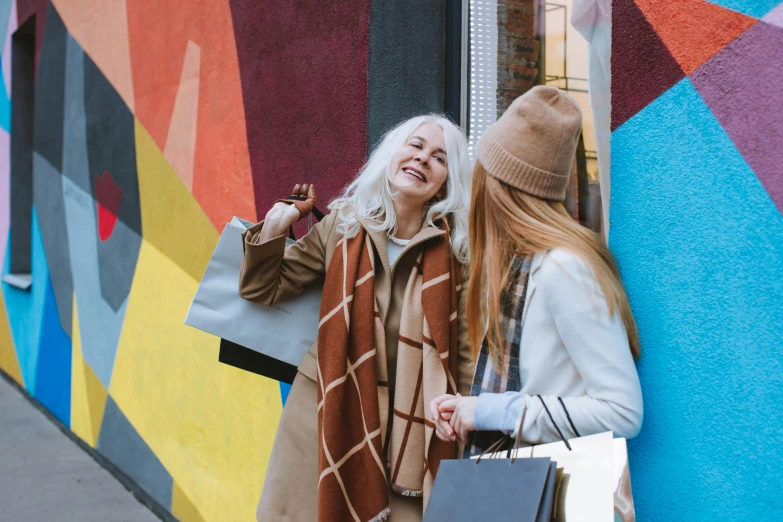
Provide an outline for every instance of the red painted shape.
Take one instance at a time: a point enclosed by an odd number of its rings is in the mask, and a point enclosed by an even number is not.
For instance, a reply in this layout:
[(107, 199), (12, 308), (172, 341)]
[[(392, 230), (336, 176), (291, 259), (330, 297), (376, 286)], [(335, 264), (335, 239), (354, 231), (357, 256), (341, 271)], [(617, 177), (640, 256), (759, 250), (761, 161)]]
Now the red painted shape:
[(755, 19), (704, 0), (635, 0), (635, 2), (686, 74), (690, 74), (743, 33), (759, 21)]
[(633, 0), (614, 0), (612, 7), (612, 45), (611, 68), (612, 72), (611, 87), (612, 96), (611, 127), (612, 132), (685, 77), (685, 73)]
[(118, 217), (122, 200), (123, 189), (117, 185), (109, 171), (106, 171), (101, 175), (96, 176), (94, 189), (97, 206), (98, 233), (101, 241), (106, 241), (111, 235), (115, 227)]
[(287, 196), (295, 183), (316, 183), (320, 207), (325, 210), (326, 205), (356, 174), (365, 160), (367, 145), (366, 135), (370, 0), (333, 0), (326, 2), (311, 2), (284, 0), (230, 0), (238, 53), (257, 212), (259, 217), (264, 215), (276, 199)]
[(117, 221), (117, 216), (112, 213), (99, 203), (97, 203), (98, 215), (98, 234), (101, 241), (106, 241), (111, 236)]
[[(191, 42), (200, 48), (199, 95), (193, 175), (192, 194), (218, 231), (235, 215), (252, 219), (255, 214), (252, 180), (237, 53), (228, 0), (126, 0), (134, 97), (134, 114), (161, 150), (165, 150), (170, 126), (183, 123), (171, 120), (180, 82), (187, 46)], [(251, 38), (254, 42), (259, 35), (253, 34)]]

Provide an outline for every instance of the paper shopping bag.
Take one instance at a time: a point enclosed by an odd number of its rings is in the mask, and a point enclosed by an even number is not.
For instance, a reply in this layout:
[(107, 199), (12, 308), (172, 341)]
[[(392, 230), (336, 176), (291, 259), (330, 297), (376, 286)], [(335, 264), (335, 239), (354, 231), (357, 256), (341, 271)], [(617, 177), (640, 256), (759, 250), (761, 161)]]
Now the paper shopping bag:
[(322, 287), (316, 285), (299, 296), (277, 303), (273, 308), (248, 301), (240, 297), (238, 292), (240, 267), (243, 256), (242, 234), (251, 223), (235, 217), (224, 229), (189, 309), (184, 323), (270, 357), (296, 367), (317, 338)]
[(508, 459), (483, 459), (479, 461), (466, 459), (441, 461), (423, 521), (428, 522), (483, 522), (487, 521), (548, 522), (551, 514), (555, 483), (556, 463), (547, 458), (527, 458), (512, 461)]

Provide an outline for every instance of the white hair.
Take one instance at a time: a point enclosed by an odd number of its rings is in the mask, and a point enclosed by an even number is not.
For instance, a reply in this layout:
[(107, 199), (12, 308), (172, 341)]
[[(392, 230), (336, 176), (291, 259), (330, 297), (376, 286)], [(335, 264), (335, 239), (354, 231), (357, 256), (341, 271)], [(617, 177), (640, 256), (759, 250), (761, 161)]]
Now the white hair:
[(426, 216), (427, 224), (433, 226), (436, 221), (446, 219), (450, 226), (452, 251), (461, 263), (466, 264), (469, 259), (468, 217), (471, 176), (467, 142), (462, 130), (442, 115), (429, 114), (415, 117), (403, 122), (386, 133), (356, 177), (328, 207), (338, 213), (337, 232), (347, 237), (356, 237), (361, 227), (356, 217), (366, 218), (378, 222), (372, 229), (394, 235), (397, 230), (397, 221), (393, 203), (395, 195), (391, 185), (392, 161), (399, 150), (416, 129), (426, 123), (434, 123), (443, 129), (448, 173), (444, 186), (446, 195), (428, 208)]

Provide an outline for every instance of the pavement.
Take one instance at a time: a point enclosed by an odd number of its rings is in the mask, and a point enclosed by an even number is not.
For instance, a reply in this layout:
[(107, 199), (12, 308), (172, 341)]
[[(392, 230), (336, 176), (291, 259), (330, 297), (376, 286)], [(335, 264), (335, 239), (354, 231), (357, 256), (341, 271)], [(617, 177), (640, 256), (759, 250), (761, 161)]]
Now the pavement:
[(158, 518), (135, 498), (124, 486), (65, 434), (4, 378), (0, 375), (0, 522), (159, 522)]

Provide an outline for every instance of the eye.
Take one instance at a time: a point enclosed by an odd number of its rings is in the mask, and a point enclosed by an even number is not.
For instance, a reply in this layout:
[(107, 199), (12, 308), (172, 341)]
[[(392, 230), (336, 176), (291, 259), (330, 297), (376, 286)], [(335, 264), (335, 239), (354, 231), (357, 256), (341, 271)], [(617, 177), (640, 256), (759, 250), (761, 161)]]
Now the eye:
[(441, 156), (437, 156), (436, 158), (441, 164), (445, 164), (446, 162), (445, 158)]
[(420, 143), (418, 142), (411, 142), (410, 146), (417, 148), (417, 149), (421, 149), (422, 147)]

